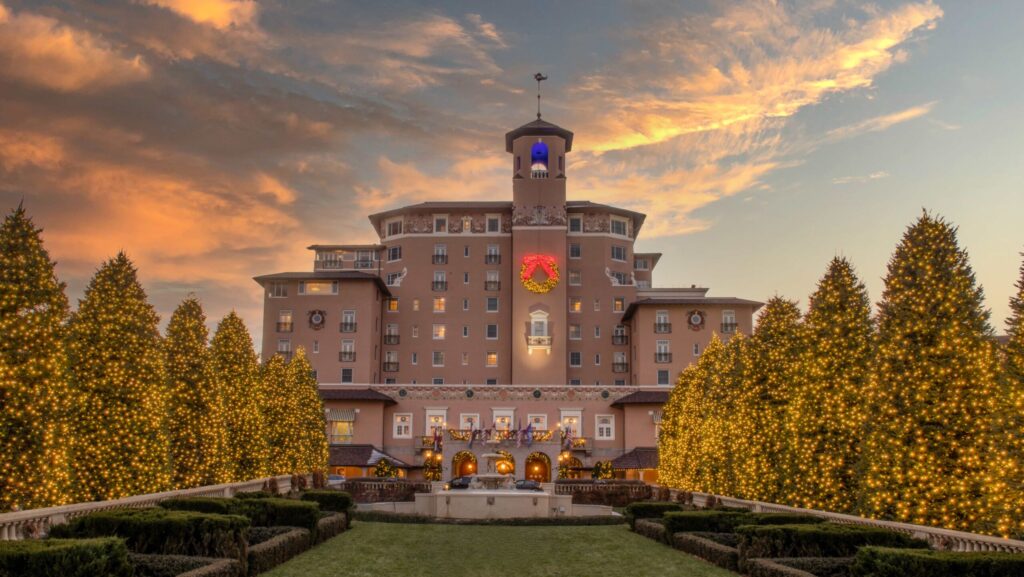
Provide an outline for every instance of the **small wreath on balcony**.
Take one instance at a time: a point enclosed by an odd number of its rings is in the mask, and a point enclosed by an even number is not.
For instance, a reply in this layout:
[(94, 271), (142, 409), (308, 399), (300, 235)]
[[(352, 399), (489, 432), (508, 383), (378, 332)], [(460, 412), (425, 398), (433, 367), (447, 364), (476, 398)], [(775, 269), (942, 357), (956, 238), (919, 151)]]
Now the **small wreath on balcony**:
[[(525, 289), (537, 294), (545, 294), (551, 291), (558, 283), (560, 279), (558, 267), (553, 257), (549, 255), (535, 254), (528, 254), (523, 257), (520, 273), (520, 279)], [(547, 276), (546, 280), (541, 284), (532, 279), (538, 267), (541, 268)]]
[(322, 330), (325, 324), (326, 314), (324, 310), (311, 310), (308, 314), (309, 327), (314, 330)]

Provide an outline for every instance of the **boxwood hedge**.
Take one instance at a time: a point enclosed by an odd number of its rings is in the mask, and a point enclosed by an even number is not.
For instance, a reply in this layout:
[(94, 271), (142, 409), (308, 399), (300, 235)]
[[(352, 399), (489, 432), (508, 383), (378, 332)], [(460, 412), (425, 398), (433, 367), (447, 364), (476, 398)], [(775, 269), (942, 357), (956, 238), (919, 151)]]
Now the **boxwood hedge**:
[(967, 553), (913, 549), (873, 547), (862, 547), (857, 553), (852, 568), (851, 574), (857, 577), (930, 577), (940, 575), (944, 577), (1019, 577), (1024, 574), (1024, 554), (995, 552), (973, 552)]
[(354, 502), (351, 494), (343, 491), (327, 489), (319, 489), (317, 490), (308, 490), (302, 494), (301, 500), (306, 501), (312, 501), (318, 503), (322, 511), (341, 512), (346, 512), (352, 507)]
[(672, 534), (678, 532), (704, 532), (725, 533), (734, 532), (737, 527), (741, 525), (806, 524), (815, 524), (825, 522), (822, 518), (809, 515), (785, 513), (755, 513), (747, 511), (719, 510), (702, 510), (696, 511), (667, 512), (664, 516), (667, 530)]
[(813, 524), (765, 525), (746, 525), (737, 527), (735, 531), (740, 537), (739, 549), (742, 558), (817, 557), (836, 557), (853, 556), (861, 546), (870, 545), (903, 548), (927, 548), (927, 543), (893, 531), (877, 527), (828, 523)]
[(65, 577), (91, 577), (100, 575), (112, 577), (132, 577), (133, 569), (128, 559), (128, 551), (123, 540), (116, 538), (94, 538), (92, 539), (61, 539), (0, 541), (0, 576)]
[(272, 526), (292, 526), (305, 528), (314, 531), (320, 515), (319, 504), (314, 501), (302, 501), (291, 499), (266, 497), (252, 498), (187, 497), (187, 498), (168, 499), (160, 503), (161, 507), (169, 509), (213, 513), (228, 513), (247, 517), (253, 526), (267, 527)]
[(681, 504), (670, 502), (635, 502), (628, 505), (625, 509), (625, 515), (632, 528), (636, 519), (660, 518), (666, 513), (676, 511), (681, 511), (683, 508)]

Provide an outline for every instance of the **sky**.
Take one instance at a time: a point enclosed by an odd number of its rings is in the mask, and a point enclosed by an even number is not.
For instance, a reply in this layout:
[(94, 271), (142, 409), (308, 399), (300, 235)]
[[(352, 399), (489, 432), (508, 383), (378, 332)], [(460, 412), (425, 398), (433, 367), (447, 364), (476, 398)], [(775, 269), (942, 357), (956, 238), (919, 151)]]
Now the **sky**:
[(503, 133), (535, 118), (535, 72), (544, 72), (543, 117), (575, 132), (574, 148), (567, 158), (569, 198), (614, 204), (648, 214), (636, 250), (663, 252), (654, 286), (708, 286), (713, 295), (765, 300), (777, 294), (805, 303), (832, 256), (849, 257), (877, 302), (888, 259), (906, 227), (926, 209), (956, 224), (1001, 334), (1024, 245), (1024, 74), (1024, 3), (1011, 0), (858, 2), (838, 0), (699, 2), (375, 2), (196, 0), (33, 2), (0, 0), (0, 207), (5, 213), (24, 200), (75, 302), (100, 263), (123, 249), (135, 262), (151, 300), (164, 318), (191, 292), (202, 298), (211, 323), (235, 308), (258, 337), (263, 297), (253, 275), (312, 269), (310, 244), (376, 241), (366, 214), (429, 200), (510, 200), (510, 159), (504, 150)]

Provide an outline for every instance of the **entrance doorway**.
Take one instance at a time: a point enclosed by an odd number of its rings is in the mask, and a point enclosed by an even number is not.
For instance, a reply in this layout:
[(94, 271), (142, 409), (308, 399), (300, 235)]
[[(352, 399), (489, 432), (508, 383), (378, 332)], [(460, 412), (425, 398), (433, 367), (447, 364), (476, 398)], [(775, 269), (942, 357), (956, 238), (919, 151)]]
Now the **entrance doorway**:
[(525, 465), (525, 478), (531, 480), (543, 483), (550, 482), (551, 470), (551, 461), (547, 454), (540, 452), (533, 452), (526, 458)]
[(477, 460), (474, 454), (468, 451), (460, 451), (453, 456), (452, 461), (452, 474), (453, 478), (458, 477), (474, 475), (478, 471), (477, 464)]

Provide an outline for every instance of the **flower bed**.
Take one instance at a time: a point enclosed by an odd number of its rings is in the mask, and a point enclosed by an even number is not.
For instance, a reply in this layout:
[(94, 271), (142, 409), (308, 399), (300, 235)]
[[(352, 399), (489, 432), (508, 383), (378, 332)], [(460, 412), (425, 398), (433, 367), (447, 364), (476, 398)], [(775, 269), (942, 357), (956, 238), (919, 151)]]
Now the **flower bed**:
[(123, 541), (116, 538), (95, 538), (91, 539), (56, 539), (13, 541), (0, 541), (0, 575), (29, 575), (35, 577), (91, 577), (99, 575), (114, 577), (132, 577), (133, 570), (128, 558), (128, 551)]

